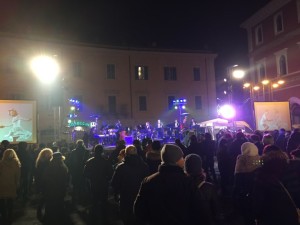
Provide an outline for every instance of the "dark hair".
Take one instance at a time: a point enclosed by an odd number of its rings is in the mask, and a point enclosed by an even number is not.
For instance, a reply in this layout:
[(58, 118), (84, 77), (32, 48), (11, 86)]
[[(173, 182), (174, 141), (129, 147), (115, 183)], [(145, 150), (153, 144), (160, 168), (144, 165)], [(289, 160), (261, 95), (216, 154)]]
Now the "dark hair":
[(253, 133), (250, 137), (251, 141), (255, 142), (259, 142), (260, 141), (260, 137), (258, 135), (254, 134)]
[(277, 151), (281, 151), (281, 150), (278, 146), (270, 144), (268, 145), (266, 145), (263, 150), (263, 154), (265, 154), (271, 152)]
[(99, 144), (98, 144), (94, 147), (95, 157), (96, 157), (100, 156), (103, 152), (104, 150), (103, 146)]
[(209, 133), (205, 133), (204, 136), (206, 140), (212, 140), (212, 135)]
[(154, 141), (153, 141), (151, 145), (152, 149), (155, 151), (159, 151), (161, 149), (161, 145), (160, 141), (156, 141), (158, 140)]

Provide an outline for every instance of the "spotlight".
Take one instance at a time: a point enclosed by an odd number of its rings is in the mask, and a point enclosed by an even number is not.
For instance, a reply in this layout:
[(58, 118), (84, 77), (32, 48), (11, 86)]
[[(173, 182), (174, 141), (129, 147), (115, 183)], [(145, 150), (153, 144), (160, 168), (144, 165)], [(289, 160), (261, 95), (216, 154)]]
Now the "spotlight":
[(219, 109), (219, 111), (220, 115), (226, 119), (231, 119), (231, 118), (235, 117), (236, 113), (235, 109), (230, 105), (225, 105), (223, 106)]

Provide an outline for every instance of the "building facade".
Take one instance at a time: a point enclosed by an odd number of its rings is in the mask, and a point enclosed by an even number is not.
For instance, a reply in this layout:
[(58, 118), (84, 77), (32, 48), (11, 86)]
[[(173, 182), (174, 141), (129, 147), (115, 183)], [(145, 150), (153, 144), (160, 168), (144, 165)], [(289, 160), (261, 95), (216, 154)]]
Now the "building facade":
[[(72, 119), (86, 123), (95, 122), (100, 126), (114, 124), (119, 119), (124, 126), (133, 127), (139, 124), (144, 124), (147, 120), (154, 125), (159, 119), (165, 124), (169, 124), (180, 117), (179, 111), (174, 109), (173, 100), (183, 98), (187, 100), (186, 109), (182, 112), (199, 122), (216, 117), (216, 95), (214, 61), (216, 55), (209, 52), (122, 48), (91, 45), (79, 43), (64, 43), (57, 41), (41, 39), (30, 37), (21, 37), (5, 34), (0, 34), (0, 66), (1, 70), (0, 99), (19, 100), (37, 100), (39, 139), (44, 141), (51, 132), (55, 132), (55, 137), (63, 138), (70, 133), (69, 118), (72, 113), (78, 116)], [(60, 66), (60, 72), (58, 78), (53, 84), (45, 85), (41, 84), (31, 71), (29, 65), (31, 58), (41, 54), (48, 55), (56, 59)], [(70, 111), (70, 104), (69, 99), (77, 99), (80, 103), (75, 113)]]
[[(292, 124), (300, 124), (300, 113), (299, 100), (300, 94), (299, 90), (300, 84), (300, 66), (299, 62), (300, 54), (300, 0), (272, 0), (243, 23), (241, 27), (247, 30), (250, 67), (249, 69), (250, 81), (253, 85), (260, 85), (260, 92), (252, 92), (260, 101), (290, 101), (291, 114)], [(261, 82), (265, 80), (269, 80), (264, 85)]]

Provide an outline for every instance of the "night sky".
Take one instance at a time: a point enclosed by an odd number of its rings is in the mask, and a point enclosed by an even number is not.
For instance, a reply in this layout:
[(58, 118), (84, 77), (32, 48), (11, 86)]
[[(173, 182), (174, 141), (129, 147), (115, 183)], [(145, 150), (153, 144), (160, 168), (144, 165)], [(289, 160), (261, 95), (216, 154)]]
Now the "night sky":
[(245, 1), (231, 0), (227, 1), (197, 0), (172, 0), (145, 0), (141, 1), (133, 0), (108, 0), (104, 1), (84, 0), (6, 0), (2, 0), (0, 12), (0, 31), (4, 31), (43, 35), (60, 39), (93, 43), (131, 47), (148, 47), (182, 49), (211, 50), (219, 55), (216, 61), (216, 73), (218, 77), (222, 76), (227, 66), (235, 64), (247, 65), (247, 46), (246, 31), (240, 28), (240, 24), (248, 18), (270, 0), (249, 0)]

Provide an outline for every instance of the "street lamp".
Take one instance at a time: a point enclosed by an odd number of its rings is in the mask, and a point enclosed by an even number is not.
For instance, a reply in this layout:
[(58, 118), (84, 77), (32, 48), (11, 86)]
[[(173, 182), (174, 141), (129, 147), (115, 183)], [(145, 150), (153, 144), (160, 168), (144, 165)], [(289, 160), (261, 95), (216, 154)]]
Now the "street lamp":
[[(241, 69), (238, 65), (234, 65), (227, 68), (227, 75), (229, 79), (228, 86), (229, 91), (228, 98), (229, 104), (231, 104), (233, 99), (233, 98), (234, 84), (233, 86), (234, 81), (238, 81), (243, 79), (245, 76), (245, 70)], [(224, 79), (224, 82), (227, 82), (227, 79)]]
[[(30, 63), (30, 67), (35, 76), (37, 77), (40, 82), (46, 85), (50, 85), (54, 83), (55, 82), (57, 77), (60, 72), (59, 64), (58, 63), (55, 59), (54, 57), (49, 56), (42, 54), (44, 55), (40, 55), (33, 58)], [(54, 110), (54, 114), (53, 119), (54, 125), (53, 130), (54, 128), (54, 139), (56, 142), (56, 136), (59, 140), (60, 138), (61, 117), (61, 110), (59, 106), (58, 111), (58, 120), (56, 120), (56, 116), (55, 109)], [(58, 125), (56, 126), (57, 121), (58, 121)]]

